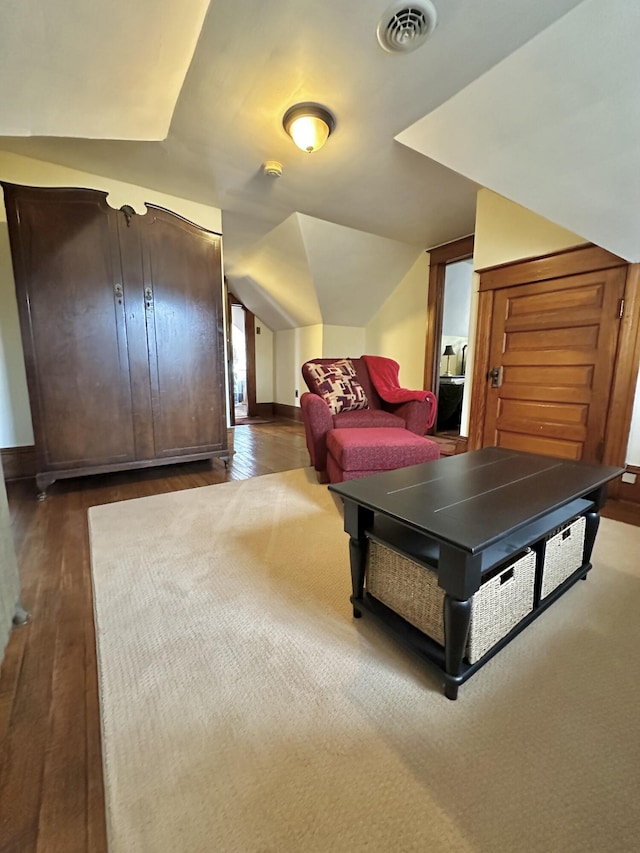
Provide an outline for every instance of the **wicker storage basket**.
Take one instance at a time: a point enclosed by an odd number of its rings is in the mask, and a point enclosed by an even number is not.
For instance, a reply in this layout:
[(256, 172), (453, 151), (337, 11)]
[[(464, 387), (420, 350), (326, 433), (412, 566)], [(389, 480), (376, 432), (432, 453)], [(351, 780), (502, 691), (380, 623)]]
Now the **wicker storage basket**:
[(583, 560), (586, 520), (584, 516), (580, 516), (556, 531), (549, 537), (545, 544), (542, 565), (542, 581), (540, 595), (541, 599), (547, 596), (572, 574), (582, 566)]
[[(438, 584), (436, 573), (374, 540), (369, 541), (366, 575), (366, 589), (373, 596), (438, 643), (444, 646), (443, 605), (445, 592)], [(536, 557), (534, 551), (528, 550), (510, 565), (503, 566), (480, 587), (473, 597), (470, 627), (465, 657), (472, 663), (479, 659), (533, 609)]]

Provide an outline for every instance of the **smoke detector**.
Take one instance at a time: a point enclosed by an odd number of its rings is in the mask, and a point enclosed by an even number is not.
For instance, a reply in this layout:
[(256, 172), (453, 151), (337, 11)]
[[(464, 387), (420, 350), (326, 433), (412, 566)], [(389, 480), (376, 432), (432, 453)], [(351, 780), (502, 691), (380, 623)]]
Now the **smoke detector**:
[(264, 174), (270, 177), (278, 177), (282, 176), (283, 170), (282, 164), (280, 162), (273, 160), (267, 160), (263, 165), (263, 170)]
[(437, 11), (431, 0), (418, 0), (418, 2), (410, 3), (403, 2), (395, 3), (387, 9), (379, 21), (377, 29), (377, 38), (382, 48), (388, 52), (395, 53), (407, 53), (414, 50), (425, 42), (437, 25)]

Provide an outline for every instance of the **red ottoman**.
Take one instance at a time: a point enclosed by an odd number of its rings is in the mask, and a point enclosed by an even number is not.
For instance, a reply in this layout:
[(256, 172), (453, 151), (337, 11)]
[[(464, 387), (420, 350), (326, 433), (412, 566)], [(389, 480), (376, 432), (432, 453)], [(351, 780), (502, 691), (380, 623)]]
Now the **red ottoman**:
[(422, 463), (440, 458), (439, 444), (429, 439), (419, 436), (409, 430), (402, 428), (340, 428), (330, 430), (327, 435), (327, 471), (332, 484), (398, 468)]

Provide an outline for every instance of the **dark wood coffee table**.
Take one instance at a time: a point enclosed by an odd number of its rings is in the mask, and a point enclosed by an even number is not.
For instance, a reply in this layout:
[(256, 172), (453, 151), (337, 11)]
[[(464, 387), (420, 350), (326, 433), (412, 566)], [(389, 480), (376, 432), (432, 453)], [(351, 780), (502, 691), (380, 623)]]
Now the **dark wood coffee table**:
[[(329, 486), (330, 490), (344, 499), (344, 527), (349, 536), (354, 616), (359, 617), (364, 610), (444, 677), (446, 697), (454, 700), (462, 684), (580, 578), (586, 578), (599, 522), (599, 511), (606, 500), (606, 483), (625, 471), (621, 468), (590, 464), (494, 448), (484, 449)], [(583, 565), (537, 605), (530, 614), (474, 664), (463, 661), (471, 617), (471, 599), (487, 573), (523, 549), (543, 540), (552, 531), (579, 515), (585, 515), (586, 525)], [(444, 648), (364, 591), (364, 582), (369, 535), (437, 571), (438, 583), (444, 590)]]

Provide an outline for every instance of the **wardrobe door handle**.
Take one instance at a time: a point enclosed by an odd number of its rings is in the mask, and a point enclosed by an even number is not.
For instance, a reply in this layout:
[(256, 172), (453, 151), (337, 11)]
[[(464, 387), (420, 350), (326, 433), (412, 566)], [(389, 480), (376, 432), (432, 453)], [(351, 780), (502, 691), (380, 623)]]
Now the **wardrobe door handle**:
[(120, 283), (116, 283), (114, 286), (114, 294), (119, 304), (122, 304), (123, 294), (123, 285)]
[(147, 287), (144, 291), (145, 300), (147, 308), (151, 308), (153, 300), (153, 292), (151, 288)]

